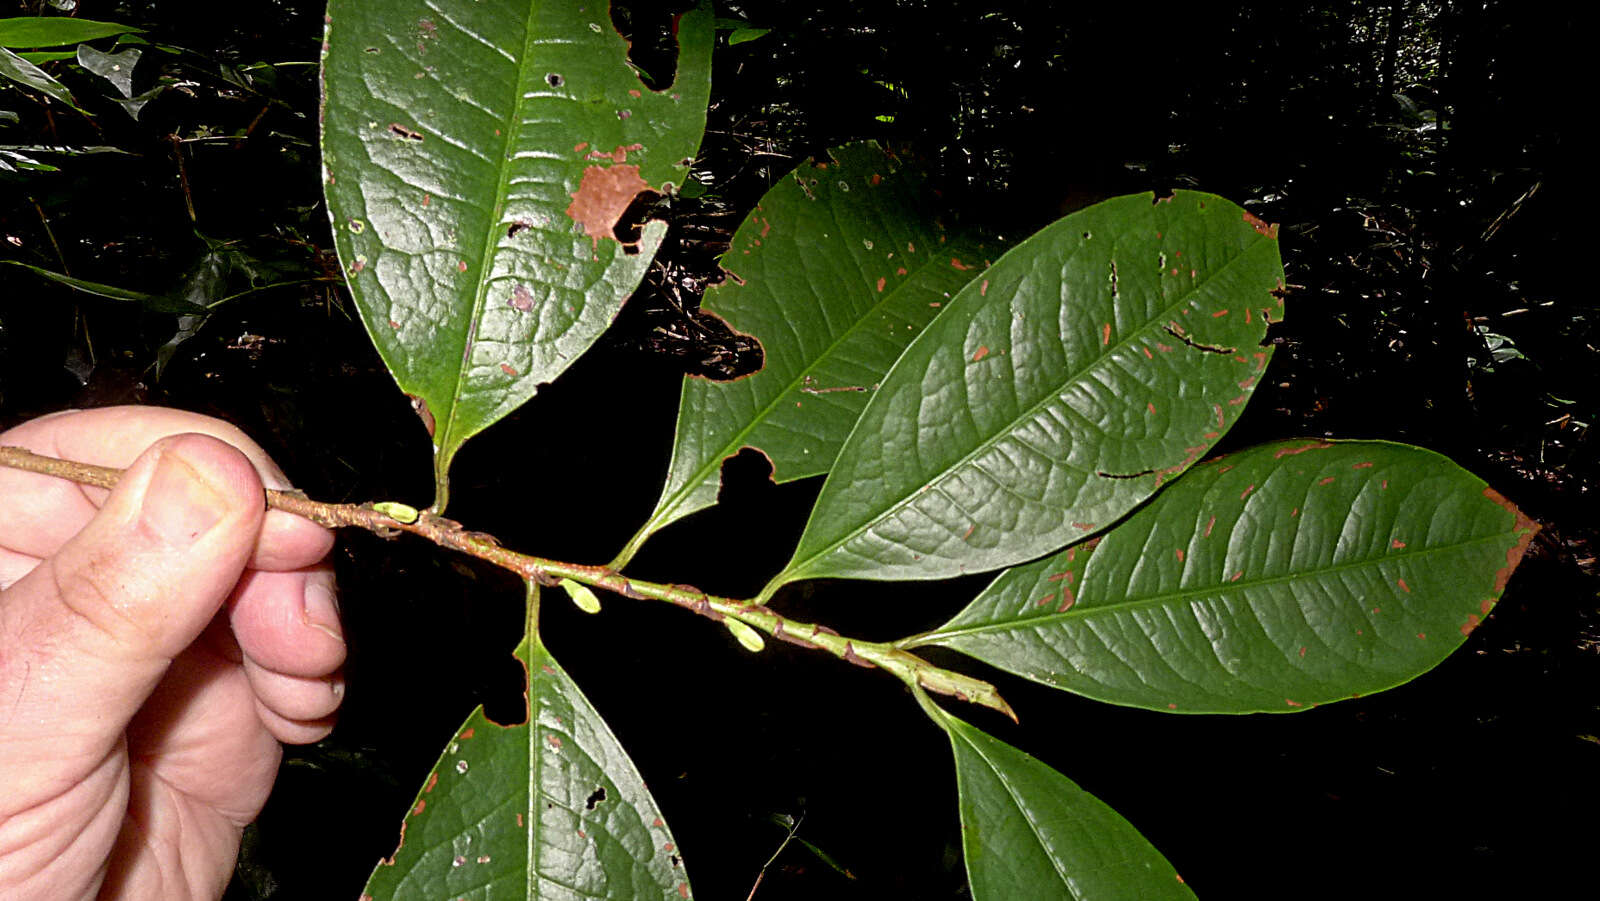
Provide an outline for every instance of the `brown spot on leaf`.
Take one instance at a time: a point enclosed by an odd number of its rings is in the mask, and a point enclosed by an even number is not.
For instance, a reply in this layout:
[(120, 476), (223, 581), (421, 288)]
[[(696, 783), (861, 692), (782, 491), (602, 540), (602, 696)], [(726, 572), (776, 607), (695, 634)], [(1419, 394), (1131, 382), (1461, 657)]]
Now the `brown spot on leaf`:
[(424, 139), (424, 135), (420, 132), (398, 123), (391, 123), (388, 127), (388, 131), (393, 134), (406, 140), (421, 141)]
[(533, 307), (533, 298), (531, 293), (525, 285), (519, 283), (514, 285), (509, 302), (511, 306), (521, 312), (530, 312)]
[(1502, 592), (1511, 574), (1519, 564), (1533, 538), (1542, 527), (1524, 514), (1504, 497), (1492, 488), (1485, 488), (1483, 494), (1490, 500), (1514, 514), (1514, 529), (1518, 535), (1518, 540), (1506, 551), (1506, 565), (1496, 573), (1494, 591), (1497, 595)]
[(1460, 628), (1461, 635), (1469, 635), (1480, 623), (1480, 618), (1475, 614), (1468, 614), (1466, 621)]
[(1035, 606), (1043, 607), (1055, 599), (1056, 595), (1055, 592), (1044, 596), (1035, 602)]
[(1242, 500), (1246, 499), (1255, 489), (1255, 485), (1251, 484), (1241, 493), (1240, 498)]
[(1270, 239), (1276, 239), (1278, 235), (1278, 226), (1275, 224), (1270, 225), (1265, 222), (1248, 211), (1243, 211), (1243, 220), (1247, 223), (1256, 231), (1260, 234)]
[(1062, 598), (1060, 603), (1056, 609), (1056, 612), (1067, 612), (1075, 603), (1075, 595), (1073, 591), (1070, 587), (1064, 587), (1062, 593)]
[(985, 346), (980, 346), (973, 354), (972, 359), (975, 363), (984, 359), (989, 353), (989, 349)]
[(1393, 539), (1391, 542), (1391, 548), (1396, 549), (1402, 549), (1407, 546), (1405, 542), (1400, 541), (1397, 539)]
[(396, 321), (391, 318), (388, 322), (389, 326), (393, 329), (400, 329), (400, 324)]
[(640, 175), (638, 166), (621, 164), (608, 167), (590, 166), (585, 169), (578, 191), (572, 194), (573, 201), (566, 210), (566, 214), (581, 225), (596, 247), (600, 238), (609, 238), (622, 243), (613, 230), (634, 197), (650, 188)]
[(1336, 479), (1333, 477), (1326, 477), (1326, 478), (1319, 480), (1317, 484), (1320, 485), (1326, 485), (1331, 483)]
[(422, 792), (426, 793), (431, 792), (438, 782), (438, 776), (437, 772), (432, 772)]
[(876, 291), (882, 293), (886, 285), (886, 277), (878, 277), (876, 284)]
[(950, 262), (951, 266), (959, 271), (969, 271), (971, 267), (962, 263), (958, 258), (952, 257)]
[(1214, 526), (1216, 522), (1216, 518), (1213, 514), (1209, 519), (1203, 533), (1203, 537), (1210, 537)]
[(424, 810), (426, 806), (426, 800), (418, 799), (410, 814), (412, 816), (420, 815)]
[(641, 150), (643, 145), (638, 143), (627, 145), (618, 145), (613, 151), (608, 152), (597, 149), (589, 152), (585, 158), (592, 160), (609, 159), (616, 163), (626, 162), (628, 152)]
[(1317, 449), (1324, 449), (1332, 447), (1331, 443), (1316, 441), (1312, 441), (1305, 444), (1293, 447), (1280, 449), (1274, 453), (1274, 458), (1277, 459), (1285, 456), (1298, 454)]
[(515, 376), (518, 374), (518, 370), (514, 367), (503, 362), (500, 367), (505, 374), (509, 376)]
[(1109, 345), (1111, 334), (1111, 324), (1107, 322), (1103, 324), (1102, 345)]
[[(1304, 705), (1291, 699), (1286, 698), (1285, 701), (1288, 706), (1293, 707), (1300, 707)], [(1245, 215), (1249, 215), (1248, 213)]]
[(559, 736), (552, 734), (547, 736), (547, 740), (550, 745), (555, 748), (560, 748), (562, 745), (562, 741)]
[(1175, 554), (1176, 552), (1176, 557), (1179, 562), (1183, 562), (1185, 558), (1185, 551), (1181, 548), (1177, 548)]

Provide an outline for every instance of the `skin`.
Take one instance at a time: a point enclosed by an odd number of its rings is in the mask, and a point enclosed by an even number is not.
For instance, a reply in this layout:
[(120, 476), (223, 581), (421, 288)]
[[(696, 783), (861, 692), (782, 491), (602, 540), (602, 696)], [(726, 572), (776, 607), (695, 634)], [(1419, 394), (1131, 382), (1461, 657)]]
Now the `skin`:
[(288, 488), (290, 483), (256, 444), (229, 424), (195, 414), (150, 407), (123, 407), (54, 414), (0, 434), (0, 442), (44, 454), (129, 470), (114, 492), (0, 467), (0, 787), (0, 897), (16, 901), (76, 899), (216, 899), (222, 895), (233, 869), (243, 828), (257, 816), (276, 776), (283, 742), (308, 743), (325, 737), (342, 698), (345, 649), (327, 556), (334, 538), (328, 529), (264, 507), (263, 487)]

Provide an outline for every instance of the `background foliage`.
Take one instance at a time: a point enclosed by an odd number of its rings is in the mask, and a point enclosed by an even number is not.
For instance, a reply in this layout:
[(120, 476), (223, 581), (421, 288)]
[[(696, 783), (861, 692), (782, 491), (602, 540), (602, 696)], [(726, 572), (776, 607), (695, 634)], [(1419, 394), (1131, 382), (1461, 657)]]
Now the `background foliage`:
[[(1165, 853), (1201, 897), (1350, 895), (1376, 871), (1397, 872), (1391, 891), (1470, 897), (1578, 873), (1574, 830), (1595, 803), (1597, 599), (1593, 490), (1599, 477), (1596, 303), (1577, 289), (1580, 254), (1566, 208), (1582, 174), (1562, 86), (1575, 83), (1577, 26), (1533, 4), (1417, 0), (1239, 4), (1175, 19), (1142, 6), (904, 2), (717, 5), (771, 32), (718, 50), (697, 197), (672, 204), (664, 249), (615, 330), (538, 400), (460, 453), (451, 515), (523, 549), (599, 563), (648, 515), (671, 442), (672, 399), (680, 372), (727, 373), (750, 365), (750, 349), (693, 310), (742, 214), (798, 156), (870, 136), (928, 163), (952, 209), (1015, 240), (1068, 210), (1126, 191), (1191, 186), (1237, 199), (1280, 231), (1292, 291), (1272, 370), (1227, 446), (1295, 435), (1392, 438), (1439, 450), (1479, 474), (1545, 526), (1507, 596), (1462, 652), (1404, 690), (1284, 718), (1170, 718), (1061, 697), (1010, 678), (1001, 685), (1029, 728), (978, 725), (1030, 751), (1121, 811)], [(126, 92), (72, 58), (43, 63), (92, 117), (10, 87), (1, 92), (0, 147), (48, 167), (0, 171), (0, 257), (140, 293), (124, 300), (95, 298), (11, 266), (0, 267), (0, 427), (59, 407), (142, 400), (222, 415), (250, 430), (315, 497), (429, 501), (429, 448), (337, 286), (317, 177), (315, 107), (321, 3), (251, 0), (218, 15), (208, 3), (56, 1), (0, 4), (0, 14), (69, 14), (145, 27), (148, 45), (91, 42), (100, 52), (143, 51)], [(828, 857), (793, 843), (767, 874), (756, 897), (959, 897), (963, 889), (948, 762), (899, 687), (778, 645), (756, 658), (679, 612), (611, 602), (600, 619), (551, 605), (546, 640), (632, 753), (679, 836), (701, 897), (742, 897), (785, 832), (769, 818), (805, 814), (799, 834)], [(514, 704), (521, 587), (507, 577), (402, 544), (349, 535), (338, 550), (352, 660), (346, 718), (328, 742), (292, 753), (231, 890), (235, 898), (353, 897), (441, 745), (474, 703)], [(791, 543), (745, 546), (752, 521), (797, 535), (817, 484), (768, 485), (756, 460), (736, 460), (720, 507), (664, 531), (639, 553), (635, 573), (751, 595)], [(980, 586), (906, 587), (803, 584), (785, 609), (875, 638), (941, 623)], [(612, 12), (646, 70), (659, 65), (663, 21), (644, 9)], [(63, 154), (36, 147), (114, 147), (125, 153)], [(173, 313), (175, 299), (215, 309)]]

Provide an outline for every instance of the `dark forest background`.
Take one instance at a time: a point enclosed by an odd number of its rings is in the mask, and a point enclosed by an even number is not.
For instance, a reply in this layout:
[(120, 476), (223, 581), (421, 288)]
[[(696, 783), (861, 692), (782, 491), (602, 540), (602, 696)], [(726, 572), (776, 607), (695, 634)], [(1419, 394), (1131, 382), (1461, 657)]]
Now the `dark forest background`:
[[(1187, 186), (1223, 194), (1280, 227), (1290, 290), (1270, 375), (1223, 449), (1293, 435), (1398, 439), (1441, 451), (1487, 480), (1545, 526), (1496, 612), (1447, 663), (1405, 688), (1288, 717), (1168, 717), (1066, 697), (992, 671), (1027, 726), (976, 722), (1037, 755), (1118, 809), (1155, 842), (1202, 898), (1539, 897), (1550, 886), (1589, 883), (1600, 756), (1600, 571), (1596, 570), (1600, 319), (1577, 215), (1593, 169), (1576, 136), (1588, 84), (1577, 16), (1537, 2), (1414, 0), (1186, 5), (827, 0), (718, 4), (718, 14), (770, 32), (736, 45), (719, 38), (708, 132), (690, 190), (656, 209), (673, 228), (645, 283), (600, 345), (530, 404), (460, 453), (451, 515), (520, 549), (585, 563), (607, 560), (648, 513), (668, 459), (678, 380), (684, 372), (728, 375), (748, 360), (695, 309), (735, 226), (768, 186), (802, 158), (848, 139), (877, 138), (932, 171), (952, 215), (1020, 239), (1058, 216), (1116, 194)], [(126, 96), (69, 60), (47, 64), (93, 118), (10, 86), (0, 87), (0, 150), (24, 148), (0, 176), (0, 257), (149, 294), (145, 303), (93, 297), (0, 265), (0, 428), (61, 407), (131, 402), (173, 405), (221, 416), (246, 428), (313, 497), (332, 501), (431, 497), (428, 441), (367, 340), (340, 281), (318, 179), (316, 62), (323, 8), (305, 0), (4, 1), (0, 15), (67, 14), (145, 26), (148, 41)], [(805, 816), (798, 833), (827, 856), (792, 843), (767, 872), (755, 898), (966, 898), (948, 750), (897, 685), (779, 644), (756, 658), (682, 612), (611, 599), (598, 619), (547, 604), (546, 639), (632, 753), (674, 827), (700, 898), (742, 900), (785, 833), (773, 818)], [(499, 573), (410, 544), (348, 534), (336, 550), (351, 654), (345, 719), (327, 742), (288, 752), (277, 792), (248, 839), (230, 899), (355, 899), (441, 746), (471, 707), (516, 705), (521, 586)], [(757, 462), (740, 456), (727, 466), (722, 504), (654, 538), (630, 572), (737, 596), (754, 592), (787, 557), (817, 483), (773, 487)], [(875, 639), (941, 623), (985, 581), (942, 586), (819, 584), (779, 597), (784, 612)], [(664, 9), (617, 4), (612, 12), (646, 74), (671, 70)], [(160, 295), (223, 304), (202, 317), (161, 311)]]

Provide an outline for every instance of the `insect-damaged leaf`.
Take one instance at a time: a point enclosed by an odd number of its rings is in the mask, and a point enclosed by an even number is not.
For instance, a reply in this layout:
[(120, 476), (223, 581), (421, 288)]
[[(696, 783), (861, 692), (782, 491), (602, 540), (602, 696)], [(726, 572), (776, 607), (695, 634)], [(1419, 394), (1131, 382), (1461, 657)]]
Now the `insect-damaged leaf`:
[(660, 241), (665, 226), (651, 222), (637, 237), (613, 229), (631, 200), (647, 190), (665, 191), (683, 181), (703, 130), (713, 32), (710, 5), (703, 4), (677, 20), (678, 70), (671, 87), (652, 92), (632, 71), (604, 3), (511, 1), (438, 4), (409, 0), (332, 0), (323, 62), (325, 187), (341, 262), (369, 333), (401, 388), (413, 397), (435, 440), (436, 508), (446, 506), (448, 463), (462, 443), (524, 402), (589, 348), (637, 284)]
[(530, 721), (510, 728), (489, 721), (478, 707), (458, 732), (418, 794), (404, 824), (398, 851), (374, 869), (364, 896), (385, 901), (419, 898), (518, 898), (539, 899), (600, 898), (624, 901), (690, 898), (689, 885), (673, 838), (638, 772), (613, 735), (569, 677), (535, 638), (522, 644), (517, 651), (529, 674)]
[(1066, 217), (1009, 251), (966, 287), (895, 363), (840, 452), (791, 562), (763, 593), (802, 577), (932, 579), (991, 569), (1031, 559), (1106, 527), (1198, 459), (1237, 419), (1271, 353), (1260, 346), (1269, 316), (1278, 317), (1282, 272), (1274, 230), (1226, 200), (1202, 193), (1180, 192), (1156, 203), (1149, 194), (1118, 198)]
[(884, 373), (915, 336), (984, 265), (980, 245), (946, 235), (936, 223), (921, 180), (872, 142), (836, 148), (801, 166), (768, 191), (735, 234), (722, 263), (730, 277), (707, 294), (703, 307), (763, 343), (765, 364), (760, 372), (728, 383), (686, 377), (682, 391), (674, 451), (666, 485), (654, 512), (613, 566), (621, 566), (651, 533), (678, 519), (716, 503), (722, 462), (746, 446), (761, 450), (772, 463), (774, 481), (781, 483), (825, 473)]
[(1444, 659), (1489, 612), (1538, 527), (1475, 477), (1440, 455), (1417, 448), (1380, 442), (1323, 443), (1305, 440), (1264, 445), (1200, 466), (1104, 537), (1091, 555), (1080, 547), (1006, 572), (949, 623), (909, 644), (947, 646), (1040, 682), (1109, 702), (1175, 712), (1284, 712), (1393, 687), (1424, 673)]
[(975, 901), (1094, 901), (1098, 899), (1190, 899), (1195, 897), (1164, 857), (1121, 815), (1042, 762), (956, 718), (944, 714), (942, 724), (949, 734), (955, 759), (966, 869)]

